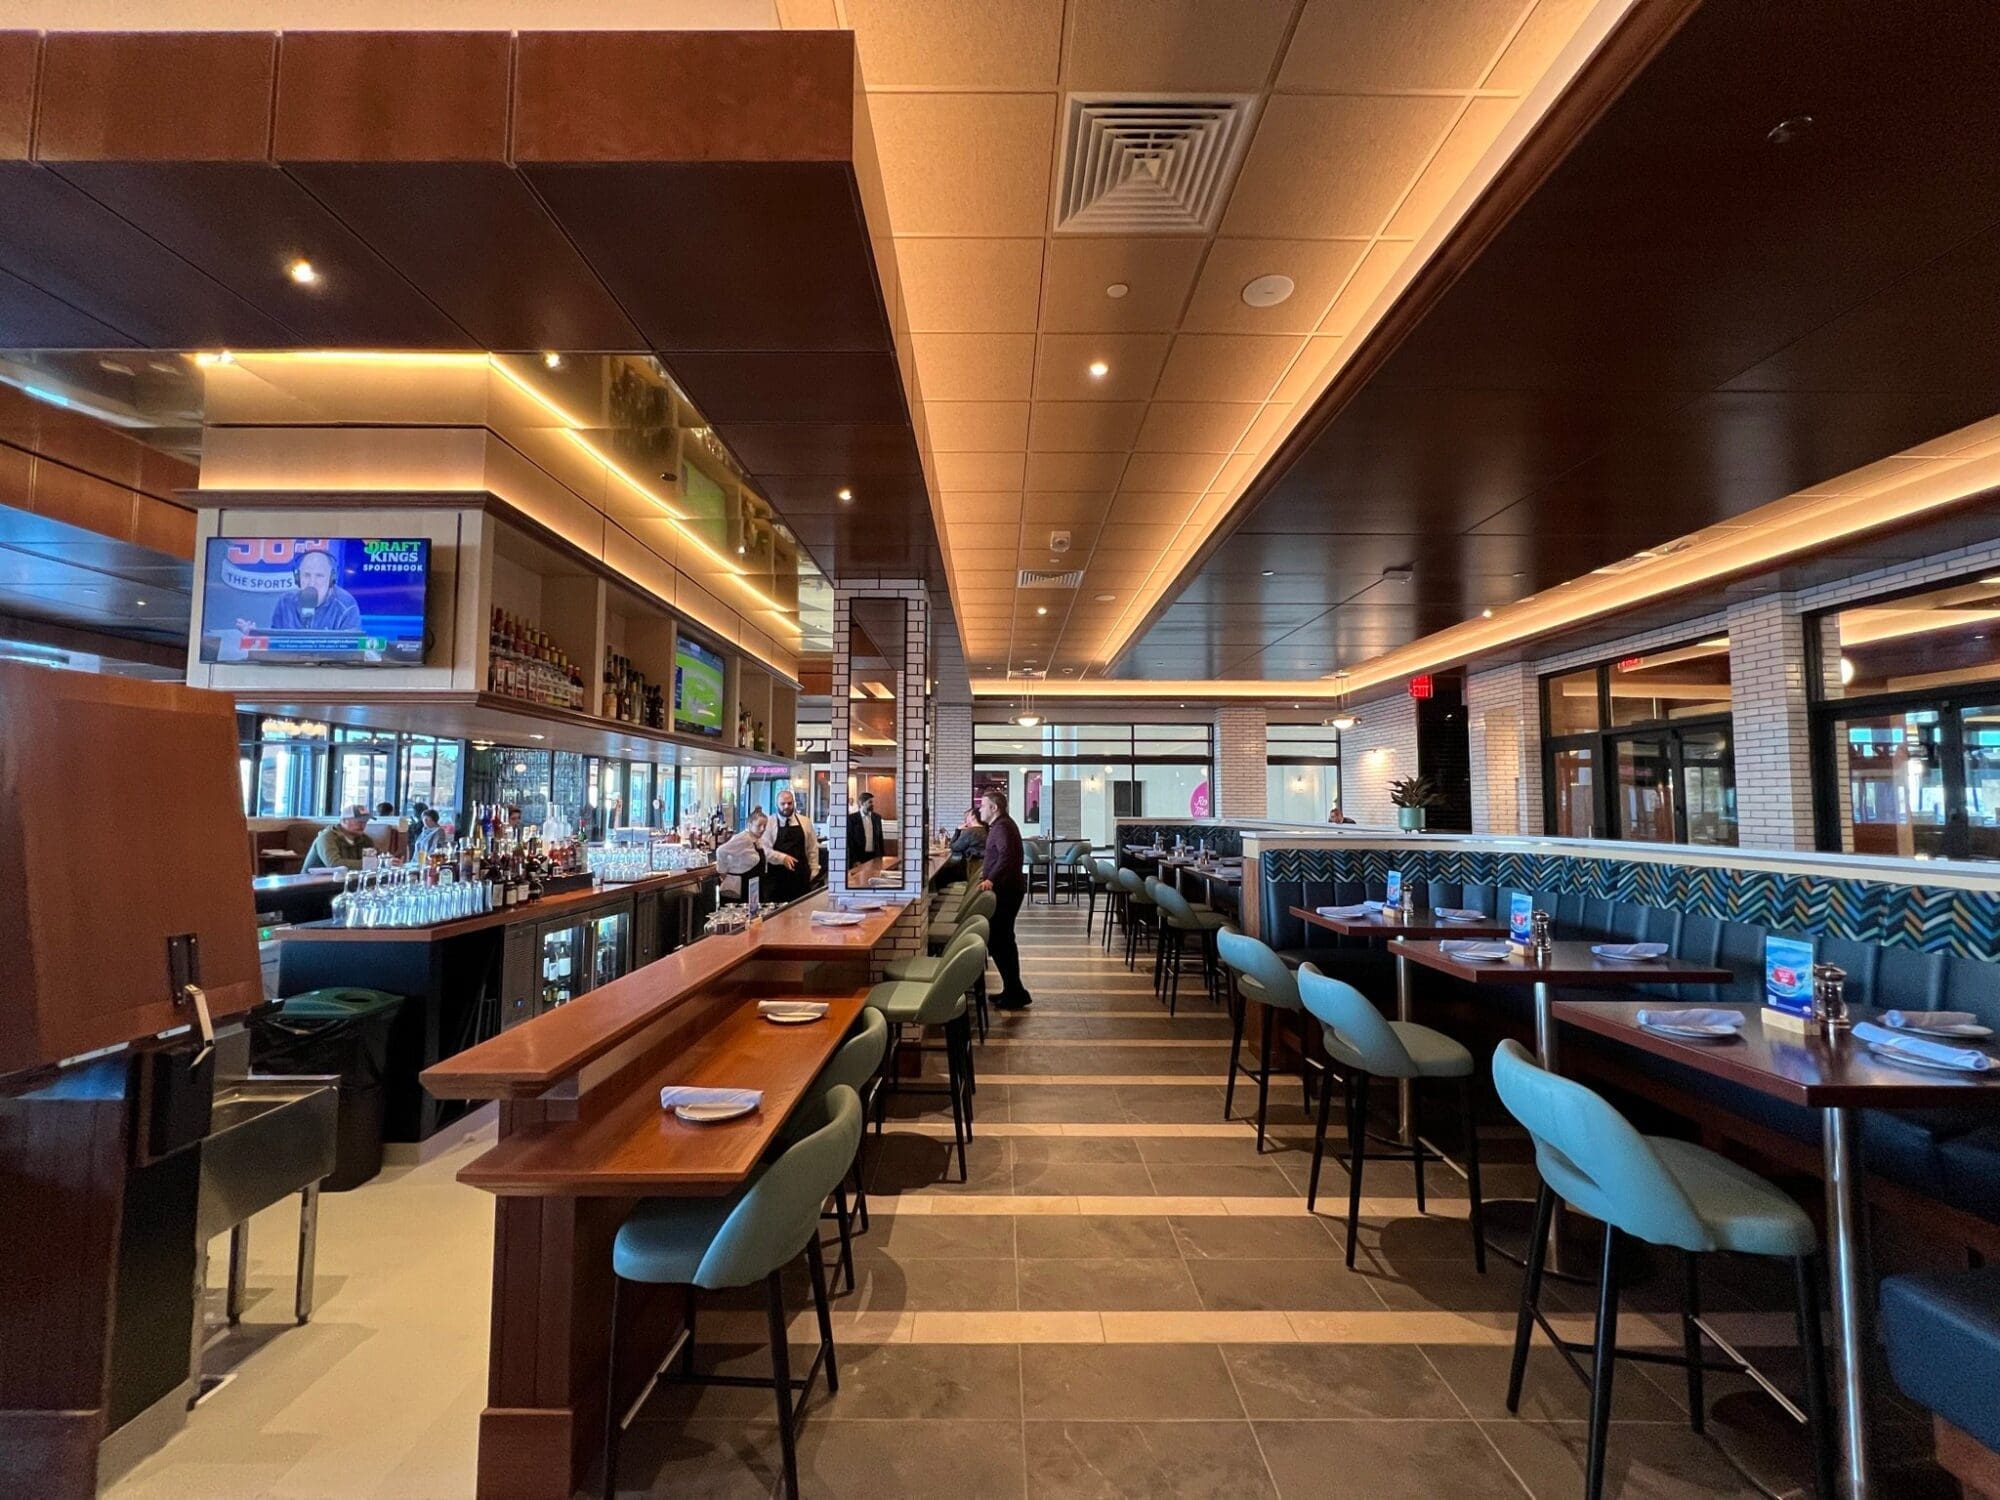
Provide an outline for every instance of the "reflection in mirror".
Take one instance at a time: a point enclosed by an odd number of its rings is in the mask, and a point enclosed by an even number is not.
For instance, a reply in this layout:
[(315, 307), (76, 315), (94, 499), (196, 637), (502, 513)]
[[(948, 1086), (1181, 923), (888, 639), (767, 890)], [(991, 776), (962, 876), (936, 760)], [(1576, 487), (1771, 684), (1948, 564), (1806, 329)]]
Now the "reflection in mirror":
[(901, 681), (899, 669), (905, 633), (905, 601), (891, 598), (863, 598), (852, 601), (849, 631), (849, 725), (847, 851), (847, 883), (850, 888), (866, 887), (871, 880), (896, 868), (901, 833), (897, 696)]

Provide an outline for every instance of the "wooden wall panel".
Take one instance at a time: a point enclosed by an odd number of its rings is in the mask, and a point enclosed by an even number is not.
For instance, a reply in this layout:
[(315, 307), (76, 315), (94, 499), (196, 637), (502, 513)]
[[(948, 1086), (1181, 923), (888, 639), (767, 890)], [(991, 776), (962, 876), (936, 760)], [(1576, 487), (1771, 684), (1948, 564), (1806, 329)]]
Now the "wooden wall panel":
[(273, 33), (57, 33), (45, 38), (35, 147), (38, 160), (184, 161), (189, 162), (256, 161), (268, 158), (278, 39)]
[(283, 37), (279, 59), (273, 153), (282, 161), (371, 162), (503, 161), (506, 157), (510, 43), (508, 33), (290, 32)]

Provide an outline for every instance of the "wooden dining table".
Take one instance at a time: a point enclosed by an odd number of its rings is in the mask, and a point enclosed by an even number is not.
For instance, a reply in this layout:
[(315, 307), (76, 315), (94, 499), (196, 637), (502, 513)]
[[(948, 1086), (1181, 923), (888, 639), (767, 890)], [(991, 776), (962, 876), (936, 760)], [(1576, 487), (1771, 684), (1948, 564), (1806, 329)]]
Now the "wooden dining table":
[[(1840, 1435), (1842, 1493), (1849, 1500), (1865, 1500), (1877, 1493), (1870, 1459), (1870, 1361), (1875, 1293), (1864, 1199), (1860, 1111), (1945, 1108), (1989, 1112), (2000, 1119), (2000, 1067), (1983, 1073), (1938, 1071), (1882, 1060), (1849, 1031), (1824, 1035), (1816, 1028), (1804, 1033), (1766, 1026), (1761, 1004), (1719, 1006), (1744, 1013), (1746, 1020), (1738, 1037), (1721, 1041), (1684, 1040), (1641, 1027), (1637, 1014), (1647, 1006), (1634, 1002), (1558, 1001), (1553, 1009), (1557, 1020), (1698, 1072), (1819, 1113), (1821, 1124), (1832, 1319), (1836, 1358), (1836, 1423)], [(1854, 1020), (1879, 1020), (1881, 1011), (1856, 1006)], [(1949, 1044), (1994, 1053), (1993, 1047), (1953, 1039)], [(1651, 1009), (1671, 1008), (1672, 1002), (1652, 1001)]]

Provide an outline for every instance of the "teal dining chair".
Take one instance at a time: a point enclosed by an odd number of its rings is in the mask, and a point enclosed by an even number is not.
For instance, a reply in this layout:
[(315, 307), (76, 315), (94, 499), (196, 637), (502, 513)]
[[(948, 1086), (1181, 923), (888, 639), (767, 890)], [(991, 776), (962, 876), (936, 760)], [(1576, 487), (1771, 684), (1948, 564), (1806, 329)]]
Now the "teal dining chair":
[(1215, 934), (1228, 920), (1223, 914), (1208, 908), (1197, 908), (1170, 883), (1151, 878), (1145, 883), (1157, 910), (1157, 925), (1155, 989), (1168, 1005), (1170, 1015), (1176, 1014), (1179, 985), (1190, 938), (1195, 945), (1204, 984), (1211, 1002), (1216, 999), (1216, 961)]
[(966, 997), (985, 972), (988, 953), (984, 941), (975, 940), (960, 948), (929, 981), (883, 981), (870, 990), (864, 1004), (882, 1011), (891, 1029), (885, 1064), (888, 1085), (877, 1092), (876, 1133), (884, 1129), (887, 1093), (903, 1089), (895, 1063), (906, 1026), (942, 1030), (948, 1070), (946, 1091), (951, 1105), (960, 1182), (967, 1181), (966, 1145), (972, 1130), (971, 1092), (975, 1088)]
[(1125, 935), (1125, 960), (1128, 970), (1134, 969), (1137, 949), (1142, 936), (1152, 938), (1157, 930), (1157, 907), (1146, 887), (1146, 882), (1136, 870), (1121, 866), (1115, 873), (1122, 896), (1121, 908)]
[[(837, 1087), (853, 1088), (861, 1100), (864, 1122), (873, 1098), (873, 1090), (881, 1086), (882, 1061), (886, 1051), (889, 1027), (882, 1011), (864, 1006), (841, 1046), (808, 1087), (803, 1099), (779, 1135), (787, 1143), (812, 1133), (830, 1117), (827, 1098)], [(839, 1265), (850, 1293), (856, 1288), (851, 1239), (855, 1233), (868, 1231), (864, 1165), (865, 1131), (849, 1171), (835, 1188), (833, 1214), (839, 1238)], [(854, 1194), (851, 1214), (846, 1188), (851, 1179)]]
[[(692, 1311), (696, 1293), (765, 1283), (772, 1368), (769, 1384), (776, 1402), (785, 1496), (799, 1497), (795, 1419), (822, 1368), (830, 1395), (839, 1390), (824, 1269), (818, 1253), (807, 1253), (817, 1240), (822, 1207), (852, 1163), (864, 1125), (856, 1090), (840, 1083), (821, 1096), (825, 1122), (756, 1170), (740, 1192), (724, 1198), (651, 1198), (640, 1203), (616, 1233), (612, 1250), (613, 1273), (603, 1460), (605, 1500), (615, 1496), (618, 1446), (623, 1428), (651, 1390), (651, 1380), (637, 1400), (621, 1407), (617, 1394), (621, 1361), (620, 1311), (625, 1283), (688, 1286), (690, 1318), (680, 1375), (668, 1379), (694, 1384), (762, 1385), (755, 1377), (694, 1374)], [(819, 1348), (802, 1379), (791, 1378), (782, 1270), (806, 1253), (820, 1336)]]
[[(1517, 1411), (1532, 1331), (1537, 1323), (1591, 1390), (1586, 1462), (1586, 1500), (1601, 1497), (1616, 1359), (1635, 1357), (1616, 1348), (1620, 1293), (1619, 1248), (1625, 1238), (1677, 1249), (1683, 1253), (1683, 1355), (1647, 1355), (1648, 1359), (1685, 1365), (1691, 1426), (1702, 1431), (1705, 1412), (1698, 1256), (1718, 1251), (1789, 1260), (1793, 1270), (1798, 1336), (1819, 1495), (1833, 1500), (1835, 1459), (1821, 1328), (1817, 1235), (1808, 1213), (1775, 1185), (1709, 1149), (1678, 1139), (1641, 1135), (1617, 1109), (1584, 1085), (1545, 1070), (1517, 1041), (1502, 1040), (1491, 1063), (1495, 1092), (1532, 1139), (1540, 1180), (1506, 1398), (1508, 1411)], [(1588, 1344), (1560, 1339), (1539, 1308), (1548, 1233), (1558, 1198), (1605, 1225), (1594, 1341)], [(1748, 1364), (1734, 1357), (1715, 1368), (1748, 1371)], [(1587, 1377), (1576, 1355), (1593, 1355)]]
[[(892, 960), (884, 965), (884, 977), (890, 980), (927, 982), (936, 977), (942, 964), (958, 950), (975, 939), (984, 945), (990, 941), (990, 922), (987, 916), (977, 915), (962, 919), (940, 954), (908, 957)], [(973, 988), (979, 1040), (985, 1042), (988, 1031), (988, 1013), (986, 979), (983, 971)]]
[[(1486, 1270), (1474, 1064), (1471, 1052), (1451, 1037), (1418, 1023), (1388, 1020), (1353, 986), (1323, 974), (1308, 962), (1297, 971), (1297, 982), (1303, 1007), (1322, 1024), (1322, 1044), (1345, 1084), (1350, 1179), (1345, 1249), (1346, 1266), (1354, 1266), (1364, 1166), (1368, 1160), (1409, 1161), (1413, 1166), (1417, 1212), (1426, 1213), (1424, 1166), (1427, 1161), (1446, 1159), (1424, 1139), (1421, 1124), (1422, 1083), (1435, 1080), (1455, 1080), (1459, 1086), (1474, 1263), (1479, 1274)], [(1386, 1152), (1367, 1149), (1369, 1083), (1377, 1077), (1410, 1082), (1411, 1141)], [(1309, 1212), (1314, 1210), (1330, 1110), (1330, 1089), (1320, 1096), (1307, 1198)]]
[[(1289, 1015), (1296, 1030), (1300, 1056), (1300, 1076), (1305, 1106), (1310, 1110), (1313, 1097), (1312, 1072), (1320, 1066), (1307, 1044), (1304, 1012), (1295, 973), (1273, 949), (1229, 924), (1215, 934), (1218, 962), (1227, 975), (1232, 1028), (1229, 1068), (1225, 1091), (1224, 1119), (1233, 1119), (1233, 1095), (1239, 1073), (1256, 1077), (1258, 1088), (1256, 1116), (1257, 1152), (1264, 1152), (1273, 1043), (1280, 1015)], [(1259, 1066), (1253, 1071), (1239, 1061), (1249, 1002), (1265, 1007), (1260, 1031)]]

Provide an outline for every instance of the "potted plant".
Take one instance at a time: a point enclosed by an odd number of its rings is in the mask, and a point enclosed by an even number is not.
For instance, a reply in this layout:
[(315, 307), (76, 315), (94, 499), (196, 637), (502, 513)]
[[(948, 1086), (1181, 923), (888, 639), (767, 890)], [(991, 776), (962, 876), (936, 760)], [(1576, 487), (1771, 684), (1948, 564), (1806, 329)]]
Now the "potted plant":
[(1392, 803), (1398, 810), (1398, 826), (1405, 831), (1421, 831), (1425, 828), (1426, 810), (1442, 801), (1442, 795), (1433, 779), (1429, 776), (1417, 775), (1391, 781), (1389, 790)]

